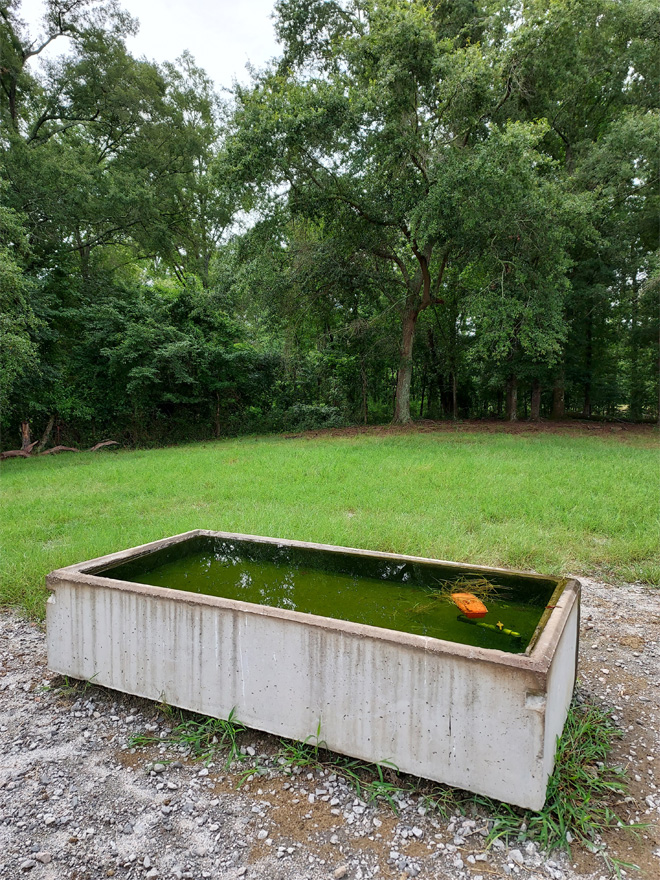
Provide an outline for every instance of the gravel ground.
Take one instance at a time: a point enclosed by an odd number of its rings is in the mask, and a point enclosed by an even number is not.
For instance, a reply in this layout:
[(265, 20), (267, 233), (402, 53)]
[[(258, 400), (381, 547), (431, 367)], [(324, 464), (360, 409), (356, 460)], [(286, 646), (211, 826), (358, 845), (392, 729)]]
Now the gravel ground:
[[(442, 816), (427, 811), (418, 795), (402, 795), (397, 815), (385, 804), (367, 804), (332, 770), (297, 768), (292, 773), (278, 763), (278, 741), (250, 730), (240, 736), (245, 760), (227, 769), (219, 764), (206, 768), (175, 748), (158, 744), (137, 750), (128, 746), (129, 737), (138, 733), (167, 736), (171, 722), (155, 704), (98, 687), (67, 687), (47, 671), (43, 630), (9, 612), (0, 613), (0, 880), (29, 876), (41, 880), (96, 880), (100, 878), (210, 878), (258, 880), (364, 880), (368, 878), (484, 880), (497, 876), (534, 880), (600, 880), (608, 875), (601, 857), (574, 846), (572, 856), (541, 852), (535, 843), (523, 840), (486, 847), (488, 814)], [(616, 806), (623, 821), (649, 823), (636, 838), (619, 830), (607, 835), (604, 842), (611, 856), (640, 866), (628, 875), (654, 880), (660, 876), (660, 844), (656, 824), (660, 816), (660, 791), (656, 783), (660, 761), (660, 592), (637, 586), (614, 586), (583, 579), (582, 637), (580, 655), (581, 695), (611, 709), (624, 734), (615, 749), (614, 763), (627, 767), (631, 781), (629, 795)], [(242, 772), (256, 761), (265, 771), (237, 789)]]

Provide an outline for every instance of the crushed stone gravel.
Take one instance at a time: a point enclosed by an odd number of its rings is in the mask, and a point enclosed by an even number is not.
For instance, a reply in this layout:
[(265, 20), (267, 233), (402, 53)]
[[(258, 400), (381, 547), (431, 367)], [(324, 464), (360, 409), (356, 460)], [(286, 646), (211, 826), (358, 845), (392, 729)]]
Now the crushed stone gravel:
[[(27, 877), (43, 880), (96, 880), (102, 878), (217, 878), (221, 880), (368, 880), (372, 878), (478, 880), (505, 877), (533, 880), (604, 880), (609, 874), (601, 857), (574, 847), (571, 855), (544, 852), (523, 836), (508, 846), (499, 839), (488, 847), (489, 815), (476, 806), (473, 814), (443, 816), (428, 810), (422, 797), (408, 793), (397, 796), (397, 814), (385, 802), (368, 803), (333, 769), (283, 766), (277, 739), (251, 730), (241, 735), (243, 759), (225, 768), (220, 761), (203, 766), (191, 759), (184, 747), (161, 744), (132, 748), (130, 737), (143, 732), (165, 739), (172, 723), (156, 704), (95, 686), (72, 685), (48, 672), (43, 629), (8, 610), (0, 613), (0, 879)], [(625, 822), (644, 824), (638, 836), (614, 832), (603, 841), (611, 856), (640, 866), (628, 876), (656, 880), (660, 875), (660, 787), (660, 591), (636, 585), (610, 585), (584, 578), (579, 673), (580, 693), (610, 709), (624, 734), (616, 746), (614, 762), (628, 768), (630, 791), (618, 807)]]

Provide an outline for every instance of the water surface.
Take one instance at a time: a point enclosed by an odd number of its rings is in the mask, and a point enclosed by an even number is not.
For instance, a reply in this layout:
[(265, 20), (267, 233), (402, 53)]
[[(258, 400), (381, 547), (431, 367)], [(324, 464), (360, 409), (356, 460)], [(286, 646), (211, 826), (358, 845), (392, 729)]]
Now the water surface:
[[(193, 539), (102, 572), (105, 576), (162, 587), (265, 605), (487, 648), (494, 648), (514, 653), (524, 653), (557, 582), (553, 579), (527, 579), (523, 576), (497, 576), (495, 596), (483, 599), (489, 613), (479, 622), (489, 624), (493, 629), (467, 622), (452, 601), (437, 592), (447, 589), (447, 579), (457, 576), (455, 570), (435, 565), (357, 558), (348, 554), (294, 548), (248, 541), (231, 541), (204, 537)], [(520, 633), (519, 637), (508, 635), (505, 630)]]

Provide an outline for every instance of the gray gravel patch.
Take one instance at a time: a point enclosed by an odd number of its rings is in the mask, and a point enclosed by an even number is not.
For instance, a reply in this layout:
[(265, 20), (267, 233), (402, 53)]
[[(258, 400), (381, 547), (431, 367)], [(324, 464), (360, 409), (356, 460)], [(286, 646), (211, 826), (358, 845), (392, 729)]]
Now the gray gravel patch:
[[(154, 703), (92, 686), (69, 688), (47, 670), (43, 629), (9, 612), (0, 612), (0, 879), (31, 877), (41, 880), (96, 880), (100, 878), (241, 878), (271, 880), (369, 880), (373, 878), (451, 878), (455, 880), (491, 880), (492, 876), (537, 880), (601, 880), (609, 873), (595, 857), (541, 852), (536, 843), (521, 838), (507, 846), (501, 840), (487, 847), (489, 817), (484, 811), (443, 817), (427, 809), (423, 799), (411, 793), (397, 796), (397, 814), (384, 803), (367, 803), (333, 769), (285, 768), (279, 755), (277, 739), (249, 730), (240, 738), (245, 759), (227, 768), (219, 760), (206, 766), (191, 760), (185, 749), (159, 744), (139, 749), (130, 747), (130, 737), (140, 732), (166, 738), (172, 723)], [(660, 792), (656, 783), (660, 751), (660, 593), (637, 586), (616, 587), (584, 579), (580, 673), (582, 691), (611, 709), (624, 732), (616, 759), (627, 766), (632, 780), (629, 801), (621, 804), (625, 821), (656, 822), (660, 819)], [(628, 849), (648, 880), (660, 877), (660, 845), (651, 827), (633, 844), (626, 835), (615, 855), (624, 859)]]

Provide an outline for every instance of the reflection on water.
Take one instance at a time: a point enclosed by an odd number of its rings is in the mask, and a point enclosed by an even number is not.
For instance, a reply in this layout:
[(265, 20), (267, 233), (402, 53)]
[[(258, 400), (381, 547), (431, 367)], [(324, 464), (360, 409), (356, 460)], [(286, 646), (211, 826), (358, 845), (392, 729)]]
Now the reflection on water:
[[(286, 609), (515, 653), (523, 652), (532, 636), (555, 583), (505, 586), (484, 600), (489, 613), (482, 619), (486, 626), (462, 619), (457, 606), (432, 588), (447, 574), (429, 565), (424, 566), (386, 561), (366, 561), (320, 551), (298, 551), (280, 546), (206, 539), (196, 539), (197, 552), (178, 553), (179, 558), (164, 557), (162, 552), (105, 572), (106, 576)], [(368, 572), (346, 571), (349, 566), (366, 568)], [(511, 632), (521, 634), (518, 639)]]

